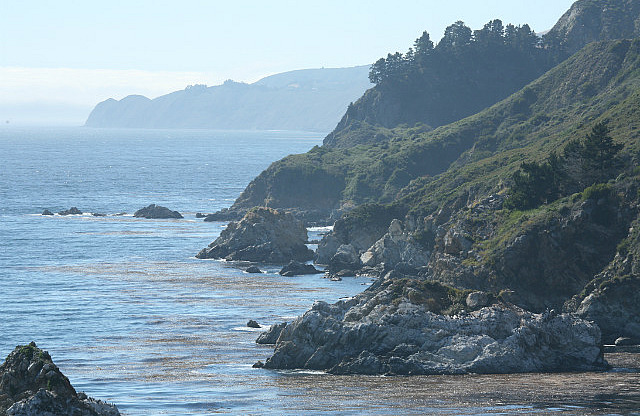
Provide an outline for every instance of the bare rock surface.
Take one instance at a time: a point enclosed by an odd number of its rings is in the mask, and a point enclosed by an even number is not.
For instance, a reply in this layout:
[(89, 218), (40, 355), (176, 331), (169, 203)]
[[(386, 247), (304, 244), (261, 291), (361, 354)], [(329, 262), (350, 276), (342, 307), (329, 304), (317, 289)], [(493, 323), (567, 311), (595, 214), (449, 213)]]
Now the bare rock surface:
[(0, 414), (23, 416), (55, 416), (59, 415), (90, 416), (115, 416), (120, 415), (117, 406), (87, 397), (84, 393), (77, 393), (66, 377), (53, 362), (48, 352), (42, 350), (33, 342), (28, 345), (16, 347), (14, 351), (10, 353), (0, 368)]
[(296, 219), (291, 214), (280, 212), (269, 208), (257, 207), (248, 211), (246, 215), (238, 222), (231, 222), (215, 241), (198, 253), (196, 257), (201, 259), (212, 258), (231, 260), (273, 263), (284, 263), (294, 260), (303, 262), (313, 259), (314, 253), (305, 244), (307, 240), (307, 231), (302, 222)]
[(168, 208), (152, 204), (148, 206), (138, 210), (134, 213), (134, 217), (137, 217), (149, 219), (181, 219), (184, 217), (177, 211), (173, 211)]
[(497, 303), (468, 312), (463, 311), (469, 291), (461, 291), (432, 282), (410, 279), (394, 279), (378, 282), (358, 296), (330, 305), (324, 302), (316, 302), (308, 312), (283, 328), (277, 339), (274, 353), (264, 364), (264, 368), (281, 369), (305, 369), (322, 370), (337, 374), (440, 374), (546, 372), (600, 370), (606, 368), (600, 345), (600, 331), (597, 325), (580, 319), (574, 315), (551, 312), (535, 314), (511, 305)]

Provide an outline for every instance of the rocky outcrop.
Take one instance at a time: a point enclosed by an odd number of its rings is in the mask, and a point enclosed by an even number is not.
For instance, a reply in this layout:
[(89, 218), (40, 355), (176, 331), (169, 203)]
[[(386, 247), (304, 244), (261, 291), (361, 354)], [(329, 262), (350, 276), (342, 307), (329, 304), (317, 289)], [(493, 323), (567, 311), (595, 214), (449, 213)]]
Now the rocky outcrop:
[(399, 220), (395, 219), (391, 222), (387, 233), (370, 247), (367, 251), (359, 257), (363, 265), (372, 267), (383, 263), (386, 268), (394, 268), (402, 263), (401, 269), (407, 271), (411, 269), (415, 270), (428, 264), (430, 253), (422, 248), (419, 244), (415, 243), (411, 235), (404, 230), (402, 224)]
[(321, 273), (321, 271), (317, 270), (313, 265), (291, 260), (293, 261), (290, 262), (279, 271), (279, 275), (291, 277), (299, 275), (316, 274)]
[(7, 358), (0, 368), (0, 413), (14, 416), (41, 415), (116, 416), (120, 414), (117, 407), (88, 397), (83, 393), (77, 393), (68, 380), (53, 362), (48, 352), (40, 350), (33, 341), (28, 345), (17, 347)]
[(246, 269), (245, 270), (246, 273), (254, 274), (263, 273), (261, 269), (256, 266), (251, 266)]
[(602, 40), (633, 38), (640, 35), (640, 4), (635, 0), (578, 0), (571, 7), (559, 20), (544, 38), (548, 44), (559, 49), (569, 55), (576, 52), (589, 43)]
[(284, 263), (292, 260), (301, 261), (307, 261), (313, 258), (313, 253), (305, 244), (307, 240), (307, 232), (302, 222), (296, 219), (291, 214), (280, 212), (269, 208), (257, 207), (252, 209), (238, 222), (231, 222), (218, 238), (207, 247), (199, 252), (196, 257), (201, 259), (212, 258), (273, 263)]
[(53, 216), (54, 214), (50, 210), (46, 209), (44, 210), (43, 211), (41, 215), (46, 216)]
[(395, 209), (383, 206), (370, 204), (361, 206), (336, 221), (332, 231), (323, 237), (318, 246), (315, 263), (329, 265), (331, 270), (348, 269), (357, 270), (361, 265), (360, 256), (388, 231), (389, 225), (393, 219), (401, 214)]
[(603, 343), (612, 344), (620, 337), (626, 337), (631, 339), (633, 343), (640, 344), (640, 275), (632, 276), (628, 275), (603, 282), (594, 290), (584, 298), (575, 312), (583, 318), (595, 322), (601, 328), (603, 335)]
[(287, 322), (282, 322), (284, 323), (276, 324), (272, 325), (267, 331), (263, 333), (257, 338), (256, 343), (259, 344), (276, 344), (277, 341), (283, 329), (287, 326)]
[(58, 215), (64, 216), (69, 215), (81, 215), (84, 213), (81, 211), (76, 207), (72, 207), (69, 209), (58, 212)]
[(442, 374), (571, 371), (600, 370), (606, 367), (600, 347), (600, 332), (597, 326), (569, 314), (557, 314), (553, 311), (542, 314), (534, 314), (511, 305), (495, 304), (468, 313), (463, 310), (468, 293), (433, 283), (406, 279), (398, 280), (380, 281), (362, 294), (330, 305), (324, 302), (316, 302), (312, 309), (284, 328), (278, 337), (274, 353), (264, 364), (265, 368), (323, 370), (336, 374)]
[(149, 219), (181, 219), (184, 217), (177, 211), (173, 211), (165, 207), (152, 204), (148, 206), (138, 210), (134, 213), (134, 217), (144, 218)]

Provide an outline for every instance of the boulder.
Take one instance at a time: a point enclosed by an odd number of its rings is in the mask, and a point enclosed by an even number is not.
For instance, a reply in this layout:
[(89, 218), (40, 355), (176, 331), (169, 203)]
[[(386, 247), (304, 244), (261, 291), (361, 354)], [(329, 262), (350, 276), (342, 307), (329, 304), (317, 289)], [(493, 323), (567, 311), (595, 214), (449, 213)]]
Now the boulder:
[(71, 215), (80, 215), (84, 213), (78, 209), (75, 207), (71, 207), (70, 209), (58, 212), (58, 214), (62, 216)]
[(255, 320), (249, 320), (247, 323), (247, 327), (254, 328), (261, 328), (261, 324), (260, 326)]
[(358, 270), (362, 265), (358, 251), (350, 244), (344, 244), (339, 247), (329, 262), (328, 270), (333, 273), (343, 270)]
[(103, 213), (92, 213), (92, 216), (97, 217), (104, 217), (107, 215)]
[(410, 234), (403, 229), (402, 224), (399, 220), (393, 219), (386, 234), (377, 241), (365, 252), (359, 257), (363, 265), (372, 267), (384, 263), (386, 268), (394, 268), (398, 266), (405, 271), (411, 271), (428, 264), (430, 253), (422, 249), (418, 244), (414, 242)]
[(68, 380), (53, 362), (48, 352), (42, 350), (33, 342), (28, 345), (16, 347), (14, 351), (10, 353), (0, 368), (0, 413), (8, 415), (83, 415), (116, 416), (120, 414), (116, 406), (87, 397), (84, 393), (77, 393)]
[(465, 302), (467, 306), (472, 309), (476, 309), (481, 308), (487, 306), (490, 302), (490, 298), (488, 293), (477, 291), (470, 293), (467, 297)]
[(46, 209), (42, 212), (42, 214), (40, 215), (47, 216), (52, 216), (54, 215), (50, 210)]
[(312, 265), (303, 263), (292, 260), (285, 266), (279, 271), (279, 274), (285, 276), (293, 276), (311, 274), (315, 274), (322, 273)]
[(184, 217), (177, 211), (172, 211), (165, 207), (152, 204), (148, 206), (138, 210), (134, 213), (134, 217), (144, 218), (149, 219), (181, 219)]
[(215, 241), (198, 253), (196, 257), (201, 259), (212, 258), (220, 258), (231, 260), (273, 263), (284, 263), (293, 260), (304, 262), (313, 259), (314, 253), (305, 244), (307, 240), (307, 232), (304, 224), (290, 214), (263, 207), (257, 207), (247, 212), (240, 222), (231, 222)]
[(470, 313), (455, 314), (461, 311), (468, 293), (435, 283), (412, 279), (380, 280), (360, 295), (331, 305), (324, 302), (316, 302), (310, 310), (283, 328), (276, 342), (274, 354), (266, 360), (263, 367), (275, 369), (302, 369), (321, 370), (336, 374), (440, 374), (581, 371), (601, 370), (607, 368), (600, 346), (600, 331), (597, 325), (570, 314), (535, 314), (512, 305), (494, 304)]
[(246, 269), (245, 268), (245, 272), (252, 274), (262, 273), (262, 270), (256, 266), (251, 266)]
[(616, 277), (603, 282), (584, 298), (578, 307), (576, 313), (583, 318), (595, 322), (602, 330), (604, 343), (613, 344), (618, 337), (626, 337), (640, 341), (640, 275), (628, 275), (621, 277)]

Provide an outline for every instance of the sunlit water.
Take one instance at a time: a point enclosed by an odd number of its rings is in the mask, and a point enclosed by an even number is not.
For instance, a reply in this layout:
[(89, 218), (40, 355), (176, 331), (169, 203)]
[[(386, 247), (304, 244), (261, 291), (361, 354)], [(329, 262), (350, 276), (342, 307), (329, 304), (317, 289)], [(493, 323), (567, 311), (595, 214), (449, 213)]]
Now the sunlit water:
[[(333, 283), (320, 275), (289, 278), (277, 275), (278, 265), (261, 265), (266, 274), (245, 274), (237, 265), (194, 259), (194, 255), (218, 235), (224, 224), (195, 220), (195, 212), (211, 212), (230, 205), (252, 178), (274, 161), (287, 154), (304, 152), (322, 141), (318, 134), (283, 132), (168, 131), (75, 129), (0, 129), (0, 355), (4, 357), (17, 345), (34, 341), (48, 352), (77, 389), (117, 404), (124, 415), (241, 414), (468, 414), (551, 413), (574, 414), (633, 414), (640, 405), (640, 375), (635, 371), (578, 374), (414, 377), (348, 377), (299, 372), (278, 372), (251, 368), (252, 364), (269, 356), (270, 348), (254, 344), (259, 331), (245, 327), (250, 318), (266, 325), (294, 318), (310, 307), (315, 300), (335, 301), (362, 291), (371, 281), (358, 277)], [(183, 212), (185, 220), (145, 220), (131, 217), (132, 212), (153, 202)], [(45, 207), (56, 212), (75, 205), (82, 211), (104, 213), (108, 216), (39, 216)], [(633, 355), (628, 366), (638, 366)]]

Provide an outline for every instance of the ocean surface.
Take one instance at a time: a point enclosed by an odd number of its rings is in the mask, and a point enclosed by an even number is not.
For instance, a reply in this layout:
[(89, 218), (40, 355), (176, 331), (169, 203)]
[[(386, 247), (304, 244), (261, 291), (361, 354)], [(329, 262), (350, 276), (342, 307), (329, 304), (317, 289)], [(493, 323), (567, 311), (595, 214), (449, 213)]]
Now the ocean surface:
[[(249, 318), (266, 325), (294, 319), (317, 300), (333, 301), (359, 293), (372, 282), (366, 278), (348, 278), (336, 283), (316, 275), (301, 277), (279, 277), (276, 266), (261, 265), (266, 274), (249, 275), (237, 264), (195, 259), (194, 255), (218, 236), (225, 223), (206, 223), (194, 217), (196, 212), (212, 212), (229, 206), (251, 180), (272, 162), (288, 154), (304, 152), (323, 141), (319, 134), (276, 131), (110, 130), (83, 128), (22, 128), (1, 126), (0, 135), (0, 361), (17, 345), (33, 341), (47, 351), (78, 391), (115, 403), (124, 415), (282, 414), (430, 414), (453, 415), (506, 414), (640, 414), (640, 375), (635, 356), (609, 356), (619, 365), (614, 371), (602, 373), (416, 377), (382, 377), (332, 376), (320, 373), (253, 369), (252, 364), (269, 356), (271, 349), (253, 342), (261, 330), (245, 327)], [(132, 212), (153, 202), (184, 213), (184, 220), (149, 220), (133, 218)], [(86, 214), (74, 216), (41, 216), (44, 208), (55, 212), (75, 206)], [(96, 218), (91, 213), (107, 214)]]

